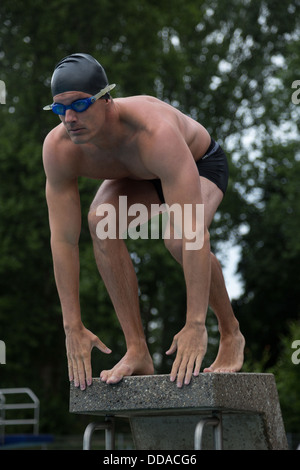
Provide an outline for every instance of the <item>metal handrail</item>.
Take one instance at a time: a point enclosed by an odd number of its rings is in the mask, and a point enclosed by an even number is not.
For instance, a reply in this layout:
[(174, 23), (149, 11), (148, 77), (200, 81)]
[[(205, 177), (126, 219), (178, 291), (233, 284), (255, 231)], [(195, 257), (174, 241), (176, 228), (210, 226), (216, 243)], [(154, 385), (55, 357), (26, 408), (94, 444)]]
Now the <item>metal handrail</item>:
[[(23, 425), (28, 424), (33, 425), (33, 432), (36, 436), (39, 432), (39, 411), (40, 401), (31, 389), (27, 388), (4, 388), (0, 390), (0, 439), (4, 442), (5, 428), (6, 425)], [(33, 418), (27, 419), (5, 419), (5, 410), (19, 410), (21, 409), (33, 409)], [(6, 404), (6, 398), (5, 396), (10, 394), (25, 394), (30, 397), (33, 403), (26, 403)]]
[(5, 403), (5, 397), (4, 395), (0, 393), (0, 443), (3, 444), (4, 442), (4, 425), (1, 423), (4, 422), (5, 416), (5, 411), (4, 407)]
[(213, 426), (214, 438), (214, 450), (223, 450), (222, 422), (222, 417), (221, 413), (214, 412), (211, 417), (204, 418), (199, 421), (196, 427), (194, 437), (194, 450), (202, 450), (202, 441), (204, 428), (209, 425)]

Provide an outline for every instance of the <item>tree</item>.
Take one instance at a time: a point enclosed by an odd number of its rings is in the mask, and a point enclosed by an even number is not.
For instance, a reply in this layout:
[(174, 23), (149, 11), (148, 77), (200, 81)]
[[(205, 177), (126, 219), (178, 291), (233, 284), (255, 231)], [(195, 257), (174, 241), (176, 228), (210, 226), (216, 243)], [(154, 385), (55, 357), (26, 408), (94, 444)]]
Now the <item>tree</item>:
[(298, 284), (300, 277), (299, 265), (300, 255), (298, 236), (300, 215), (299, 190), (300, 162), (297, 158), (298, 143), (291, 143), (285, 146), (277, 145), (266, 147), (262, 152), (262, 158), (265, 162), (263, 175), (259, 175), (263, 168), (262, 164), (256, 166), (256, 177), (251, 167), (251, 178), (255, 183), (257, 195), (256, 201), (248, 213), (247, 220), (248, 231), (241, 236), (240, 242), (242, 249), (241, 260), (239, 266), (239, 270), (244, 280), (245, 293), (236, 302), (235, 308), (238, 313), (242, 324), (247, 332), (248, 345), (251, 352), (251, 356), (257, 359), (262, 356), (264, 349), (268, 350), (269, 358), (266, 367), (275, 364), (281, 349), (279, 339), (282, 334), (287, 334), (288, 319), (299, 320), (300, 302)]
[(287, 326), (287, 334), (280, 337), (281, 343), (281, 350), (279, 359), (274, 367), (270, 371), (274, 373), (276, 377), (281, 407), (286, 428), (291, 433), (299, 433), (299, 422), (298, 418), (300, 410), (299, 393), (300, 395), (299, 368), (299, 352), (300, 324), (298, 320), (297, 322), (289, 322)]
[[(2, 0), (0, 7), (0, 79), (5, 81), (8, 94), (5, 106), (0, 105), (0, 158), (2, 174), (0, 190), (1, 244), (0, 271), (0, 314), (1, 338), (7, 344), (7, 365), (1, 369), (1, 383), (6, 386), (31, 386), (42, 400), (43, 422), (56, 431), (67, 432), (72, 418), (68, 413), (68, 390), (64, 342), (59, 304), (53, 277), (44, 189), (45, 179), (41, 158), (42, 142), (47, 133), (58, 122), (53, 114), (42, 112), (42, 107), (51, 101), (50, 78), (55, 63), (67, 54), (78, 51), (91, 53), (104, 65), (110, 81), (118, 83), (114, 97), (136, 94), (153, 94), (201, 121), (228, 152), (231, 177), (227, 194), (210, 231), (213, 249), (218, 250), (220, 242), (234, 236), (244, 249), (240, 268), (245, 284), (245, 294), (236, 304), (239, 317), (248, 318), (266, 296), (265, 285), (275, 286), (278, 299), (286, 298), (286, 290), (296, 298), (287, 307), (294, 310), (276, 315), (276, 321), (281, 323), (294, 316), (298, 297), (293, 276), (297, 276), (298, 244), (292, 234), (298, 227), (298, 221), (291, 217), (284, 230), (275, 214), (289, 207), (298, 214), (296, 175), (298, 171), (297, 144), (288, 136), (284, 155), (275, 133), (283, 121), (287, 123), (299, 114), (290, 101), (291, 82), (299, 76), (299, 42), (297, 10), (299, 0), (288, 2), (251, 0), (209, 1), (119, 1), (95, 0), (88, 6), (77, 0), (54, 0), (45, 4), (42, 0)], [(185, 294), (181, 271), (161, 244), (127, 240), (139, 276), (141, 306), (146, 333), (160, 372), (168, 372), (170, 365), (164, 355), (173, 334), (184, 319)], [(123, 340), (109, 299), (96, 271), (87, 226), (84, 222), (81, 239), (81, 296), (84, 322), (117, 352), (111, 356), (112, 364), (122, 354)], [(282, 270), (271, 227), (272, 223), (284, 241), (283, 259), (294, 265), (286, 270), (286, 279), (273, 283)], [(80, 186), (83, 212), (85, 216), (98, 182), (81, 179)], [(256, 331), (275, 319), (266, 307), (272, 303), (266, 300), (262, 314), (255, 311)], [(243, 322), (253, 353), (257, 357), (266, 344), (266, 335), (256, 350), (252, 325), (248, 320)], [(264, 154), (269, 150), (269, 160), (279, 158), (283, 168), (274, 164), (264, 170)], [(268, 254), (273, 269), (267, 267), (259, 242), (270, 247)], [(275, 179), (279, 177), (288, 181), (280, 187), (283, 196), (277, 199)], [(252, 150), (245, 141), (251, 130), (256, 135)], [(103, 356), (95, 355), (95, 371), (103, 368)], [(261, 200), (253, 199), (256, 178), (258, 178)], [(253, 160), (253, 151), (262, 151), (260, 158)], [(240, 228), (246, 226), (248, 231), (244, 236)], [(265, 232), (258, 232), (257, 220)], [(270, 287), (267, 293), (270, 299), (274, 293)], [(284, 163), (287, 150), (289, 164)], [(285, 205), (282, 197), (289, 198)], [(259, 286), (260, 277), (264, 284)]]

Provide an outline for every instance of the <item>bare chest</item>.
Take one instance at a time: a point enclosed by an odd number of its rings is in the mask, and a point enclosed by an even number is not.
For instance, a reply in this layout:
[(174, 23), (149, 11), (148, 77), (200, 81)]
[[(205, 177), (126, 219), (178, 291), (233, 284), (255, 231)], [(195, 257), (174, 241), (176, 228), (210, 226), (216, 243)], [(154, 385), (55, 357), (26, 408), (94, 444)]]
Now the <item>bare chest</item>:
[(131, 146), (128, 148), (119, 148), (111, 150), (99, 151), (98, 149), (92, 148), (85, 149), (80, 159), (79, 166), (79, 172), (81, 176), (83, 176), (95, 179), (118, 179), (122, 178), (143, 179), (150, 179), (156, 177), (144, 166), (141, 151), (135, 146)]

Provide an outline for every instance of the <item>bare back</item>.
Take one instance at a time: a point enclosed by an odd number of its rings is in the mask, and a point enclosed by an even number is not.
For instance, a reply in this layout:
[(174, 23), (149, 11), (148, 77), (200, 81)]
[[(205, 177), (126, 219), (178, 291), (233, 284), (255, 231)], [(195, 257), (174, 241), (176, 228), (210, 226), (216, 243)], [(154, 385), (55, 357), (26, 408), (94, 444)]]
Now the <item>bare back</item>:
[[(68, 133), (68, 126), (66, 122), (60, 124), (49, 133), (44, 144), (44, 157), (46, 172), (49, 167), (48, 175), (60, 173), (63, 178), (75, 178), (81, 176), (98, 179), (114, 179), (127, 178), (143, 180), (159, 177), (147, 163), (146, 158), (147, 151), (155, 141), (156, 145), (165, 148), (164, 157), (170, 161), (175, 150), (169, 152), (166, 144), (166, 140), (174, 144), (178, 141), (178, 152), (184, 148), (184, 153), (189, 153), (196, 161), (203, 156), (210, 143), (210, 136), (206, 129), (200, 124), (173, 107), (155, 98), (147, 96), (135, 96), (137, 97), (119, 98), (110, 102), (111, 107), (106, 113), (105, 122), (101, 128), (102, 139), (77, 144), (73, 142)], [(47, 153), (52, 154), (51, 161), (47, 163)], [(82, 120), (80, 114), (78, 119)], [(92, 123), (96, 126), (97, 122)]]

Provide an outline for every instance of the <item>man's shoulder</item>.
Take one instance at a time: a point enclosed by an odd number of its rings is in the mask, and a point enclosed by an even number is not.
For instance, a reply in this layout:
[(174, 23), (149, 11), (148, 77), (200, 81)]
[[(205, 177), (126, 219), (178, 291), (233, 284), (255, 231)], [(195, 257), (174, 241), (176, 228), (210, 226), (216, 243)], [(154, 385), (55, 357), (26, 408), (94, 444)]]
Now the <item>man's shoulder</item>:
[(158, 108), (165, 104), (159, 99), (149, 95), (135, 95), (137, 96), (132, 96), (113, 99), (115, 103), (117, 103), (120, 114), (121, 112), (121, 117), (123, 116), (136, 115), (140, 116), (144, 114), (151, 115), (156, 112)]
[(43, 145), (43, 159), (45, 171), (47, 176), (57, 177), (72, 178), (77, 174), (76, 161), (76, 153), (81, 151), (75, 146), (70, 139), (65, 130), (63, 124), (59, 124), (49, 132), (45, 138)]
[(50, 147), (54, 149), (54, 148), (58, 149), (59, 145), (64, 144), (67, 140), (71, 141), (67, 134), (62, 123), (60, 123), (60, 124), (53, 128), (47, 135), (44, 140), (44, 146)]
[(80, 155), (82, 151), (79, 145), (74, 144), (71, 140), (63, 124), (61, 123), (50, 131), (47, 135), (44, 140), (43, 147), (43, 153), (46, 154), (50, 153), (50, 154), (58, 156), (60, 155), (66, 157), (74, 158), (77, 154)]
[(125, 104), (134, 104), (136, 101), (137, 103), (144, 102), (160, 102), (162, 101), (153, 96), (149, 95), (132, 95), (127, 97), (123, 97), (115, 98), (114, 101), (117, 102), (122, 102)]
[(139, 95), (126, 98), (121, 98), (116, 100), (118, 104), (121, 118), (122, 119), (138, 130), (146, 132), (141, 132), (141, 135), (147, 135), (151, 137), (160, 130), (171, 127), (177, 127), (178, 123), (178, 117), (177, 115), (178, 111), (170, 105), (159, 99), (149, 95)]

